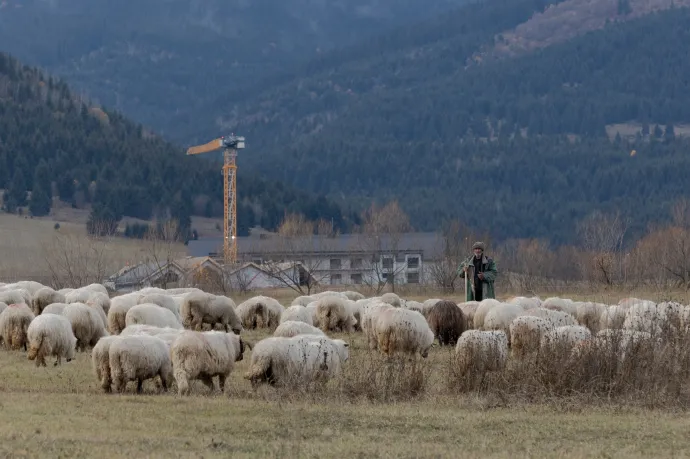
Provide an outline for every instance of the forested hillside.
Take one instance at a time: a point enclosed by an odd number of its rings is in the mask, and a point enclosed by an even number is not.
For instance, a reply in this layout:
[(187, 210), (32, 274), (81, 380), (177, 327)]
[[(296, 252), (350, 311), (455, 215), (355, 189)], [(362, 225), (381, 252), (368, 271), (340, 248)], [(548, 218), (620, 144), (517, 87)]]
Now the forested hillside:
[[(0, 54), (0, 188), (6, 188), (4, 202), (8, 212), (28, 204), (32, 214), (39, 216), (49, 213), (52, 194), (77, 207), (93, 205), (92, 219), (111, 224), (126, 216), (144, 219), (173, 217), (188, 231), (190, 214), (222, 217), (222, 181), (219, 163), (185, 155), (183, 150), (158, 138), (116, 112), (91, 107), (74, 96), (67, 85), (20, 63), (4, 54)], [(326, 200), (259, 177), (241, 169), (238, 175), (238, 233), (246, 235), (248, 227), (258, 224), (270, 229), (276, 228), (286, 211), (300, 212), (312, 218), (333, 219), (337, 228), (344, 229), (350, 223), (339, 207)], [(29, 202), (27, 191), (31, 191)]]
[(87, 92), (105, 106), (116, 109), (170, 137), (180, 141), (178, 128), (195, 122), (199, 107), (227, 91), (240, 88), (335, 47), (349, 44), (401, 24), (439, 13), (464, 2), (460, 0), (279, 0), (226, 1), (216, 0), (146, 0), (117, 2), (102, 0), (5, 0), (0, 4), (0, 46), (24, 62), (46, 68), (53, 74), (65, 78), (71, 86)]
[[(574, 238), (576, 222), (595, 209), (619, 208), (631, 214), (638, 230), (656, 218), (668, 215), (665, 205), (688, 191), (683, 172), (689, 164), (688, 142), (674, 137), (679, 126), (690, 121), (689, 79), (690, 9), (678, 8), (619, 23), (516, 59), (476, 62), (477, 51), (545, 6), (547, 2), (490, 0), (467, 8), (446, 27), (394, 50), (384, 39), (344, 55), (338, 63), (314, 63), (313, 72), (275, 86), (237, 104), (223, 126), (247, 136), (261, 155), (242, 159), (253, 170), (275, 163), (267, 172), (278, 179), (347, 199), (398, 196), (419, 227), (433, 229), (443, 217), (460, 216), (492, 228), (496, 237), (538, 236), (561, 242)], [(606, 134), (607, 124), (638, 122), (642, 125), (637, 137), (611, 142)]]

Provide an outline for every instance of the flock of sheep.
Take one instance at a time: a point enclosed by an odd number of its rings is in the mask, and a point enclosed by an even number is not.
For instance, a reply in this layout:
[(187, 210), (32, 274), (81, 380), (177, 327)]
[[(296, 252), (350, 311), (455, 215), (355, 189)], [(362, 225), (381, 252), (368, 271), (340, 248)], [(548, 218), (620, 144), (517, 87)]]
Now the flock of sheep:
[[(458, 304), (437, 298), (422, 303), (403, 299), (391, 292), (369, 299), (356, 292), (324, 292), (296, 298), (287, 308), (271, 297), (257, 296), (237, 305), (229, 297), (210, 294), (194, 288), (170, 289), (148, 288), (111, 298), (104, 286), (95, 283), (78, 289), (54, 290), (37, 282), (25, 281), (0, 285), (0, 340), (7, 349), (24, 350), (35, 364), (46, 366), (46, 357), (56, 357), (55, 366), (74, 358), (76, 352), (90, 349), (94, 373), (103, 391), (124, 391), (128, 382), (136, 382), (139, 393), (145, 380), (159, 377), (162, 388), (167, 390), (175, 383), (179, 394), (189, 394), (191, 380), (199, 380), (213, 391), (215, 375), (221, 392), (236, 362), (242, 360), (247, 349), (251, 350), (250, 367), (244, 376), (254, 387), (260, 383), (277, 384), (309, 380), (327, 381), (339, 375), (349, 358), (349, 343), (329, 337), (328, 332), (363, 333), (369, 348), (388, 356), (398, 353), (426, 358), (435, 344), (454, 346), (458, 370), (463, 373), (480, 364), (486, 370), (500, 370), (510, 357), (519, 360), (538, 353), (547, 346), (565, 346), (574, 355), (591, 345), (605, 345), (614, 337), (624, 345), (619, 348), (622, 359), (631, 345), (641, 342), (662, 344), (658, 332), (667, 326), (679, 329), (690, 325), (690, 308), (676, 303), (659, 303), (629, 298), (616, 305), (575, 301), (559, 298), (515, 297), (503, 302), (493, 299)], [(241, 336), (242, 331), (258, 328), (273, 330), (272, 335), (253, 344)]]

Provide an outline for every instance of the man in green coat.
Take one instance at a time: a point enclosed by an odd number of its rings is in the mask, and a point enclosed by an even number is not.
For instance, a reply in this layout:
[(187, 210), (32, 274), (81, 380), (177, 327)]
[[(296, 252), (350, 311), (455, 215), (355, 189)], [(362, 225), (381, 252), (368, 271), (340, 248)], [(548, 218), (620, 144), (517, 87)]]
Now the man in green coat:
[[(465, 278), (466, 296), (466, 301), (481, 301), (488, 298), (495, 298), (494, 280), (498, 274), (495, 261), (484, 254), (485, 246), (484, 242), (475, 242), (472, 247), (474, 254), (464, 261), (462, 263), (456, 272), (461, 278)], [(472, 279), (465, 275), (470, 267), (474, 267)]]

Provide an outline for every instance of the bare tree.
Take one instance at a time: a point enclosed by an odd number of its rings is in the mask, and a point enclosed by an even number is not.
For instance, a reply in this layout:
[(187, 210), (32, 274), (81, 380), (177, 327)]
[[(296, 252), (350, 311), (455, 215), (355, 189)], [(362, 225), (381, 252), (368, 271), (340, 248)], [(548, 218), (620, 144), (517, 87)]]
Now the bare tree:
[(456, 281), (460, 278), (457, 271), (463, 260), (467, 258), (469, 253), (468, 242), (472, 237), (473, 232), (470, 228), (458, 220), (452, 220), (444, 226), (437, 243), (441, 248), (441, 258), (437, 262), (430, 265), (429, 273), (433, 281), (437, 286), (441, 287), (444, 292), (454, 292), (456, 287)]
[(264, 254), (270, 259), (264, 261), (261, 267), (267, 274), (281, 285), (292, 289), (301, 294), (309, 294), (332, 274), (326, 267), (327, 260), (326, 256), (333, 248), (336, 235), (331, 224), (323, 221), (315, 222), (310, 221), (300, 214), (287, 214), (279, 227), (276, 235), (270, 236), (274, 242), (270, 253)]
[(111, 236), (97, 237), (56, 231), (50, 241), (41, 243), (43, 254), (43, 259), (51, 276), (51, 282), (54, 288), (76, 288), (93, 283), (100, 283), (109, 275), (116, 265), (118, 257)]
[(176, 257), (177, 251), (177, 247), (182, 240), (178, 230), (178, 222), (173, 219), (169, 219), (156, 225), (148, 230), (144, 238), (146, 248), (142, 265), (142, 275), (147, 276), (163, 273), (156, 281), (156, 285), (163, 289), (168, 288), (169, 284), (181, 281), (169, 270)]
[(623, 265), (623, 246), (625, 235), (629, 226), (629, 220), (617, 212), (613, 214), (603, 214), (597, 211), (592, 214), (583, 221), (578, 228), (581, 240), (588, 257), (584, 259), (582, 267), (586, 278), (593, 282), (602, 282), (610, 287), (622, 279)]
[(362, 225), (360, 229), (360, 249), (365, 255), (363, 261), (363, 271), (367, 274), (362, 276), (363, 284), (367, 286), (378, 295), (387, 284), (391, 285), (391, 290), (395, 293), (396, 277), (405, 270), (405, 265), (397, 263), (401, 239), (404, 233), (413, 230), (408, 216), (400, 207), (397, 201), (393, 201), (380, 208), (374, 202), (362, 215)]

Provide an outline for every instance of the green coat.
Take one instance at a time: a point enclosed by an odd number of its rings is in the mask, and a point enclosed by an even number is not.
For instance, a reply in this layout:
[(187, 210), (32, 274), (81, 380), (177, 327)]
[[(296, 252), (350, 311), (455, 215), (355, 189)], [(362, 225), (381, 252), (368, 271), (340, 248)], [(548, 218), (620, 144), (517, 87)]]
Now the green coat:
[[(482, 282), (483, 295), (483, 299), (495, 298), (494, 282), (498, 273), (495, 261), (491, 258), (484, 255), (482, 257), (482, 271), (484, 274), (484, 278)], [(471, 266), (474, 255), (472, 255), (462, 262), (457, 271), (458, 275), (462, 278), (465, 278), (465, 274), (463, 268), (467, 266)], [(465, 281), (466, 293), (466, 301), (474, 301), (474, 294), (469, 277)]]

